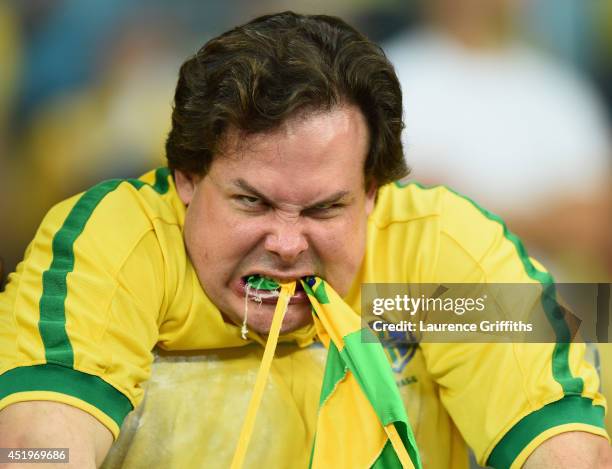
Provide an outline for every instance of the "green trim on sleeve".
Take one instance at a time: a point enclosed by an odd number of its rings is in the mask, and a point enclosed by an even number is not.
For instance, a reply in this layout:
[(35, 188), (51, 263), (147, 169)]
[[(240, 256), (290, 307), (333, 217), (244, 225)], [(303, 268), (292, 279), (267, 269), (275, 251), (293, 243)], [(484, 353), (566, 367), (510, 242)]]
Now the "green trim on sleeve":
[(0, 400), (11, 394), (22, 392), (42, 391), (55, 392), (72, 396), (90, 404), (95, 407), (115, 421), (120, 429), (125, 417), (133, 408), (129, 399), (123, 394), (98, 376), (92, 375), (59, 365), (50, 364), (15, 368), (0, 375)]
[(73, 271), (75, 261), (74, 250), (74, 243), (83, 231), (88, 220), (96, 207), (107, 194), (115, 190), (122, 180), (110, 180), (99, 184), (84, 193), (79, 199), (69, 213), (62, 226), (55, 235), (52, 242), (52, 261), (49, 269), (44, 272), (42, 278), (42, 293), (39, 305), (40, 317), (38, 326), (45, 350), (45, 356), (48, 363), (54, 363), (72, 368), (74, 361), (73, 349), (66, 331), (65, 301), (67, 294), (67, 274)]
[(66, 331), (65, 299), (68, 293), (67, 284), (67, 275), (73, 271), (75, 261), (74, 252), (74, 244), (83, 231), (98, 204), (110, 193), (114, 191), (123, 182), (127, 182), (137, 189), (148, 186), (160, 194), (166, 193), (169, 189), (169, 181), (170, 171), (167, 167), (157, 168), (155, 175), (155, 183), (150, 185), (137, 179), (124, 180), (115, 179), (102, 182), (83, 193), (69, 213), (62, 226), (56, 233), (52, 242), (52, 260), (49, 268), (43, 273), (42, 290), (41, 298), (39, 303), (40, 315), (38, 326), (42, 341), (44, 345), (47, 363), (53, 363), (72, 368), (74, 361), (73, 349)]
[(497, 215), (485, 209), (469, 198), (445, 186), (425, 186), (415, 181), (407, 183), (395, 181), (395, 186), (402, 189), (410, 185), (426, 190), (438, 187), (443, 187), (450, 192), (470, 203), (487, 218), (498, 223), (502, 226), (504, 237), (514, 245), (527, 275), (541, 284), (543, 289), (541, 301), (548, 320), (555, 332), (556, 342), (552, 356), (552, 376), (561, 386), (565, 395), (573, 395), (580, 396), (584, 387), (583, 379), (572, 375), (569, 362), (569, 353), (571, 338), (571, 332), (556, 298), (556, 289), (553, 278), (550, 273), (538, 270), (531, 261), (525, 248), (518, 236), (511, 232), (503, 220)]
[(83, 193), (69, 212), (61, 227), (55, 234), (52, 241), (52, 259), (49, 267), (42, 275), (42, 290), (39, 306), (40, 315), (38, 327), (45, 351), (46, 365), (18, 368), (7, 372), (0, 377), (0, 398), (9, 394), (26, 391), (54, 391), (73, 396), (89, 403), (104, 412), (120, 426), (125, 416), (132, 408), (130, 401), (122, 394), (100, 378), (74, 370), (74, 351), (66, 330), (66, 317), (65, 302), (68, 294), (67, 279), (68, 274), (73, 271), (75, 263), (74, 244), (81, 234), (96, 208), (107, 195), (117, 189), (121, 183), (127, 182), (137, 189), (148, 186), (160, 194), (166, 193), (169, 189), (170, 170), (166, 167), (155, 170), (155, 183), (151, 185), (136, 179), (125, 180), (117, 179), (102, 182)]
[(171, 172), (168, 167), (161, 167), (156, 170), (155, 175), (156, 179), (154, 184), (152, 187), (156, 192), (160, 194), (164, 194), (168, 192), (169, 188), (168, 176), (170, 176)]
[(518, 422), (503, 438), (496, 446), (489, 457), (487, 465), (497, 469), (510, 468), (514, 460), (531, 441), (546, 430), (565, 424), (580, 423), (595, 426), (604, 429), (604, 407), (597, 405), (593, 405), (591, 399), (575, 396), (567, 396), (555, 402), (551, 403), (528, 415)]
[(134, 187), (137, 189), (141, 189), (142, 187), (147, 186), (151, 187), (154, 191), (161, 195), (162, 195), (168, 192), (169, 188), (168, 176), (172, 175), (168, 167), (159, 167), (155, 172), (155, 181), (153, 185), (146, 183), (139, 179), (127, 179), (126, 181), (130, 183)]

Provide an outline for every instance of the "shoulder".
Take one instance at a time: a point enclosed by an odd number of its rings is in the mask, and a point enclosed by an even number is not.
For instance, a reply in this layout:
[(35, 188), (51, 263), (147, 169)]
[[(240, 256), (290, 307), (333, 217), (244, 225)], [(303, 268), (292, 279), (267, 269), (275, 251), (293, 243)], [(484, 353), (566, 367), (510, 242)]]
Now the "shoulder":
[(405, 182), (397, 181), (380, 189), (376, 206), (371, 218), (372, 222), (380, 229), (384, 229), (392, 225), (406, 226), (421, 224), (425, 221), (431, 225), (435, 225), (438, 231), (454, 237), (459, 243), (477, 251), (482, 241), (490, 240), (494, 236), (503, 233), (504, 224), (501, 218), (482, 207), (472, 200), (445, 186), (426, 186), (417, 182)]
[(184, 210), (176, 194), (170, 172), (167, 168), (161, 168), (150, 172), (137, 179), (115, 179), (104, 181), (83, 192), (63, 201), (52, 207), (43, 220), (34, 239), (33, 247), (51, 251), (54, 258), (70, 259), (85, 254), (89, 257), (96, 257), (105, 262), (111, 270), (116, 270), (147, 233), (152, 232), (159, 238), (159, 234), (170, 229), (179, 232), (183, 222)]
[[(169, 223), (182, 224), (182, 212), (176, 203), (178, 199), (170, 173), (167, 168), (159, 168), (144, 175), (137, 179), (112, 179), (101, 182), (85, 191), (61, 202), (52, 207), (43, 221), (43, 225), (53, 225), (62, 224), (66, 228), (85, 228), (92, 220), (101, 218), (100, 222), (106, 222), (117, 230), (136, 229), (143, 223), (148, 226), (153, 220), (161, 219)], [(132, 221), (125, 226), (117, 223), (123, 219)]]
[[(486, 278), (491, 279), (500, 272), (500, 267), (512, 264), (512, 278), (524, 277), (524, 260), (527, 256), (520, 241), (507, 227), (500, 217), (482, 207), (472, 200), (444, 186), (425, 186), (417, 182), (404, 183), (396, 182), (381, 188), (375, 209), (370, 218), (369, 245), (378, 251), (384, 249), (388, 259), (400, 260), (406, 273), (402, 276), (423, 282), (452, 281), (458, 282)], [(419, 264), (418, 275), (414, 269), (405, 269), (412, 264)]]

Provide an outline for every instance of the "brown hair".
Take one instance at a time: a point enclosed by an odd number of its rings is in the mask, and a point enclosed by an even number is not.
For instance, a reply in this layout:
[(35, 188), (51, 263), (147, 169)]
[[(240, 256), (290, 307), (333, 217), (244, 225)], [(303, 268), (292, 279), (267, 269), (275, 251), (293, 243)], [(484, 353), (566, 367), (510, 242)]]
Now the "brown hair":
[(403, 127), (401, 89), (393, 67), (379, 47), (339, 18), (320, 15), (300, 15), (290, 11), (277, 14), (262, 16), (212, 39), (181, 66), (172, 115), (172, 127), (166, 143), (166, 153), (170, 169), (203, 175), (207, 172), (215, 155), (219, 150), (225, 133), (230, 126), (248, 134), (275, 130), (288, 118), (304, 111), (326, 110), (344, 102), (356, 104), (365, 116), (370, 131), (370, 146), (364, 169), (366, 183), (373, 181), (381, 185), (406, 176), (409, 171), (404, 160), (400, 135)]

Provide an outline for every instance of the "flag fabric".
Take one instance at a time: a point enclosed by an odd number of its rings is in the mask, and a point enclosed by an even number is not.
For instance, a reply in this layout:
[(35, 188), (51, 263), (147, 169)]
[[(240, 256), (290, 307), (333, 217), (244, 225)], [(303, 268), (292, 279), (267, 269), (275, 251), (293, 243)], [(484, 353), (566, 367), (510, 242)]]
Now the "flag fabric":
[(372, 332), (366, 327), (362, 327), (360, 318), (325, 281), (316, 277), (309, 277), (301, 281), (312, 305), (315, 324), (319, 337), (328, 350), (328, 354), (322, 386), (316, 432), (311, 457), (310, 468), (315, 469), (334, 467), (344, 469), (371, 468), (380, 469), (411, 468), (421, 469), (421, 461), (407, 415), (384, 350)]
[[(309, 468), (314, 469), (326, 469), (330, 467), (341, 469), (421, 469), (421, 461), (413, 434), (386, 355), (380, 343), (367, 327), (362, 328), (360, 318), (327, 283), (316, 277), (309, 277), (301, 281), (312, 306), (314, 323), (319, 337), (328, 350), (328, 355), (323, 378), (316, 429)], [(280, 293), (256, 382), (231, 465), (232, 469), (242, 468), (276, 347), (283, 318), (296, 284), (292, 283), (280, 285)]]

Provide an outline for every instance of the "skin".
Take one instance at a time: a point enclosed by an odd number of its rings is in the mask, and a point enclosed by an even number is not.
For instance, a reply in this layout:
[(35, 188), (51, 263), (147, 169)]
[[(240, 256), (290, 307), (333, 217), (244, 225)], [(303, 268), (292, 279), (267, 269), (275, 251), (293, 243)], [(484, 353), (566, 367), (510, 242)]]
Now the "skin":
[(21, 464), (0, 464), (0, 469), (19, 468), (44, 468), (81, 469), (100, 467), (111, 446), (113, 439), (111, 432), (93, 416), (77, 408), (62, 403), (41, 401), (29, 401), (12, 404), (8, 406), (0, 412), (0, 448), (69, 448), (69, 463)]
[[(233, 129), (228, 132), (222, 154), (215, 158), (208, 173), (202, 177), (176, 171), (175, 177), (178, 194), (187, 207), (184, 229), (185, 244), (202, 286), (209, 297), (231, 321), (241, 325), (244, 315), (244, 276), (256, 273), (282, 282), (292, 281), (307, 275), (316, 275), (325, 279), (342, 295), (347, 293), (364, 257), (367, 217), (374, 207), (375, 188), (365, 189), (363, 168), (369, 145), (368, 127), (364, 117), (357, 107), (344, 104), (329, 111), (299, 115), (287, 121), (278, 129), (268, 133), (246, 136)], [(299, 291), (291, 300), (281, 331), (288, 332), (303, 326), (311, 321), (311, 311), (305, 293)], [(260, 305), (251, 299), (248, 315), (249, 329), (266, 334), (269, 330), (276, 300), (272, 298)]]
[(590, 469), (612, 469), (612, 448), (605, 438), (581, 432), (568, 432), (556, 436), (546, 441), (536, 448), (523, 465), (523, 469), (573, 469), (577, 468)]

